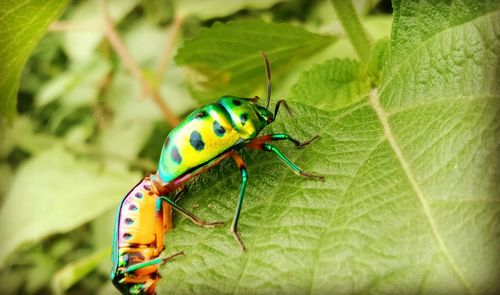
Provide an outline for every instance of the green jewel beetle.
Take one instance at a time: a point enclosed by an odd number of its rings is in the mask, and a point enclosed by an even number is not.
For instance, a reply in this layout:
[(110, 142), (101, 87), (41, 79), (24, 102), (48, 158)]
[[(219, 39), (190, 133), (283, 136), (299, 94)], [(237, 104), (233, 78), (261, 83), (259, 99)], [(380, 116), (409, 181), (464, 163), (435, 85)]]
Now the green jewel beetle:
[(215, 103), (204, 106), (194, 111), (169, 133), (162, 149), (157, 173), (151, 176), (153, 188), (158, 195), (163, 196), (165, 201), (178, 211), (200, 226), (211, 227), (223, 225), (223, 221), (207, 222), (177, 205), (169, 196), (176, 192), (180, 191), (188, 180), (216, 165), (226, 158), (232, 158), (240, 170), (242, 179), (235, 213), (231, 227), (232, 234), (243, 250), (245, 250), (244, 244), (237, 230), (238, 223), (243, 203), (248, 177), (247, 169), (244, 162), (237, 152), (240, 148), (247, 147), (274, 153), (299, 176), (324, 180), (323, 176), (304, 171), (294, 164), (269, 142), (283, 140), (289, 140), (298, 147), (303, 147), (319, 137), (317, 135), (307, 141), (301, 142), (286, 134), (271, 134), (258, 136), (261, 130), (275, 120), (281, 105), (291, 114), (290, 110), (285, 100), (278, 100), (273, 113), (269, 109), (271, 94), (271, 72), (267, 56), (261, 51), (265, 64), (267, 83), (267, 102), (265, 107), (256, 103), (260, 97), (244, 98), (232, 96), (224, 96)]

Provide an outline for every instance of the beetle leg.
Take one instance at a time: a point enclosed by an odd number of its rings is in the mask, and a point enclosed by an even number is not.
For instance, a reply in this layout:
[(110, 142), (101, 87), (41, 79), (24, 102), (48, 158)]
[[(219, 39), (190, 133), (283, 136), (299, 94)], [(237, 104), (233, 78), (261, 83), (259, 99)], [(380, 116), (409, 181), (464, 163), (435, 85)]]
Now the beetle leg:
[(288, 140), (295, 144), (296, 148), (301, 148), (307, 145), (308, 145), (315, 140), (320, 138), (319, 134), (314, 136), (310, 139), (302, 142), (286, 134), (278, 133), (280, 134), (270, 134), (255, 138), (247, 144), (248, 147), (253, 148), (262, 149), (262, 145), (267, 142), (283, 140)]
[(308, 172), (303, 170), (297, 166), (287, 158), (275, 147), (267, 143), (264, 143), (259, 146), (252, 146), (250, 147), (260, 149), (262, 150), (275, 153), (282, 161), (294, 171), (294, 173), (300, 176), (308, 178), (315, 178), (319, 179), (322, 181), (326, 180), (324, 176)]
[(244, 197), (247, 181), (248, 175), (247, 171), (246, 166), (242, 158), (237, 154), (234, 151), (231, 155), (235, 162), (241, 173), (242, 181), (241, 185), (236, 209), (233, 221), (231, 227), (231, 232), (236, 241), (238, 242), (242, 249), (242, 250), (246, 250), (241, 238), (237, 231), (237, 226), (243, 203)]
[(181, 251), (164, 258), (157, 258), (147, 261), (140, 263), (135, 264), (130, 266), (125, 269), (125, 272), (128, 273), (134, 272), (140, 269), (145, 268), (150, 266), (159, 265), (166, 263), (171, 260), (177, 256), (181, 255), (185, 255), (183, 251)]
[(208, 222), (198, 217), (192, 213), (176, 204), (176, 203), (167, 197), (165, 196), (160, 196), (161, 199), (165, 201), (169, 204), (176, 210), (187, 217), (189, 219), (196, 224), (203, 227), (212, 228), (219, 226), (223, 226), (224, 225), (224, 221), (220, 221)]
[[(164, 236), (166, 232), (172, 229), (172, 222), (171, 213), (172, 207), (164, 202), (160, 195), (156, 200), (155, 205), (155, 218), (156, 244), (156, 248), (160, 253), (164, 248)], [(174, 197), (174, 198), (181, 193), (179, 190)]]
[(188, 189), (183, 186), (180, 186), (176, 191), (173, 197), (172, 196), (172, 201), (176, 202), (179, 201), (187, 190)]
[(281, 105), (283, 105), (288, 114), (292, 117), (293, 117), (293, 113), (292, 112), (286, 101), (287, 100), (282, 99), (278, 101), (275, 107), (273, 119), (274, 118), (275, 120), (277, 116)]

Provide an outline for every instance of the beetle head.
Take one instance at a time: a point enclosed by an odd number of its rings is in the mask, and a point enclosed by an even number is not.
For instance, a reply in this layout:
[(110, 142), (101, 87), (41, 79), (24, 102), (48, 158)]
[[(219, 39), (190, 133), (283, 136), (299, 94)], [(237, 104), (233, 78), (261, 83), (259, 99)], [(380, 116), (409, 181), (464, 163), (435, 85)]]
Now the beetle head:
[(274, 120), (274, 116), (272, 112), (266, 108), (262, 106), (258, 105), (255, 106), (258, 115), (259, 117), (259, 119), (264, 126), (269, 124), (273, 122)]

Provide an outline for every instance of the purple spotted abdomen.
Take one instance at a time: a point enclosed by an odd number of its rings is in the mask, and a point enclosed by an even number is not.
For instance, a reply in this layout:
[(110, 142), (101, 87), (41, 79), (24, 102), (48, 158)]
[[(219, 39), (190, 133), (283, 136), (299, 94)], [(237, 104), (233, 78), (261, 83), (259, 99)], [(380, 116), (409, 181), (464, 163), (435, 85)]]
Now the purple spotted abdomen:
[(132, 244), (139, 245), (150, 245), (156, 242), (155, 223), (156, 219), (155, 208), (156, 201), (158, 197), (151, 189), (151, 182), (146, 177), (127, 195), (123, 201), (120, 209), (118, 225), (118, 243), (119, 247), (124, 247)]

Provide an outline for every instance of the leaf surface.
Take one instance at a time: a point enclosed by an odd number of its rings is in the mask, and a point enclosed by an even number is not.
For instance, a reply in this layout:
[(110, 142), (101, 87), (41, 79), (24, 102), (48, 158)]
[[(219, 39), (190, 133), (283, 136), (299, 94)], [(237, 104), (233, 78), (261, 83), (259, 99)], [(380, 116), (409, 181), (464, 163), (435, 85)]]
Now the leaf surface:
[[(166, 236), (166, 255), (182, 249), (187, 255), (164, 265), (159, 293), (298, 293), (426, 293), (477, 294), (498, 292), (500, 268), (500, 169), (500, 87), (498, 81), (500, 62), (500, 12), (494, 0), (471, 12), (473, 5), (464, 1), (457, 1), (434, 12), (426, 1), (414, 2), (395, 3), (396, 15), (391, 44), (392, 54), (384, 67), (382, 79), (366, 97), (344, 108), (333, 110), (307, 101), (291, 104), (296, 116), (288, 119), (284, 113), (264, 133), (285, 132), (299, 139), (307, 139), (318, 133), (323, 138), (300, 150), (285, 142), (274, 144), (295, 163), (304, 169), (326, 175), (326, 183), (298, 178), (273, 155), (257, 151), (243, 152), (249, 171), (249, 183), (238, 229), (249, 250), (242, 253), (229, 232), (229, 225), (222, 229), (202, 229), (176, 214), (174, 230)], [(233, 163), (227, 162), (201, 176), (190, 185), (180, 204), (206, 219), (232, 221), (241, 176)], [(296, 87), (308, 87), (314, 90), (314, 79), (302, 79)], [(324, 82), (325, 68), (317, 67), (318, 83)], [(450, 20), (441, 26), (442, 15)]]
[(382, 39), (375, 44), (366, 63), (361, 63), (357, 61), (348, 59), (340, 59), (336, 58), (315, 66), (301, 75), (298, 81), (291, 89), (287, 101), (293, 101), (302, 102), (320, 109), (333, 110), (342, 108), (357, 102), (369, 94), (371, 87), (379, 83), (381, 73), (390, 53), (389, 42), (387, 39)]
[(175, 59), (177, 63), (188, 66), (192, 70), (192, 74), (196, 81), (192, 86), (193, 95), (202, 103), (212, 102), (223, 95), (232, 94), (237, 94), (242, 97), (254, 97), (256, 93), (256, 88), (260, 88), (263, 98), (265, 93), (266, 80), (263, 60), (258, 51), (263, 50), (272, 62), (272, 74), (274, 79), (287, 75), (287, 71), (293, 71), (293, 66), (324, 48), (333, 43), (333, 38), (310, 33), (301, 28), (287, 24), (271, 24), (258, 20), (250, 21), (236, 21), (225, 24), (217, 23), (210, 29), (202, 29), (196, 37), (186, 42), (179, 50)]
[(44, 33), (51, 21), (57, 18), (64, 8), (67, 1), (61, 0), (38, 1), (34, 0), (24, 1), (6, 0), (0, 2), (0, 92), (3, 96), (0, 100), (0, 116), (11, 121), (16, 112), (17, 94), (21, 72), (28, 58), (38, 41)]
[(364, 73), (361, 64), (355, 60), (339, 59), (333, 59), (315, 67), (303, 74), (296, 85), (291, 89), (289, 101), (303, 101), (310, 105), (314, 105), (320, 108), (336, 109), (341, 108), (364, 97), (369, 92), (370, 86), (368, 76)]

